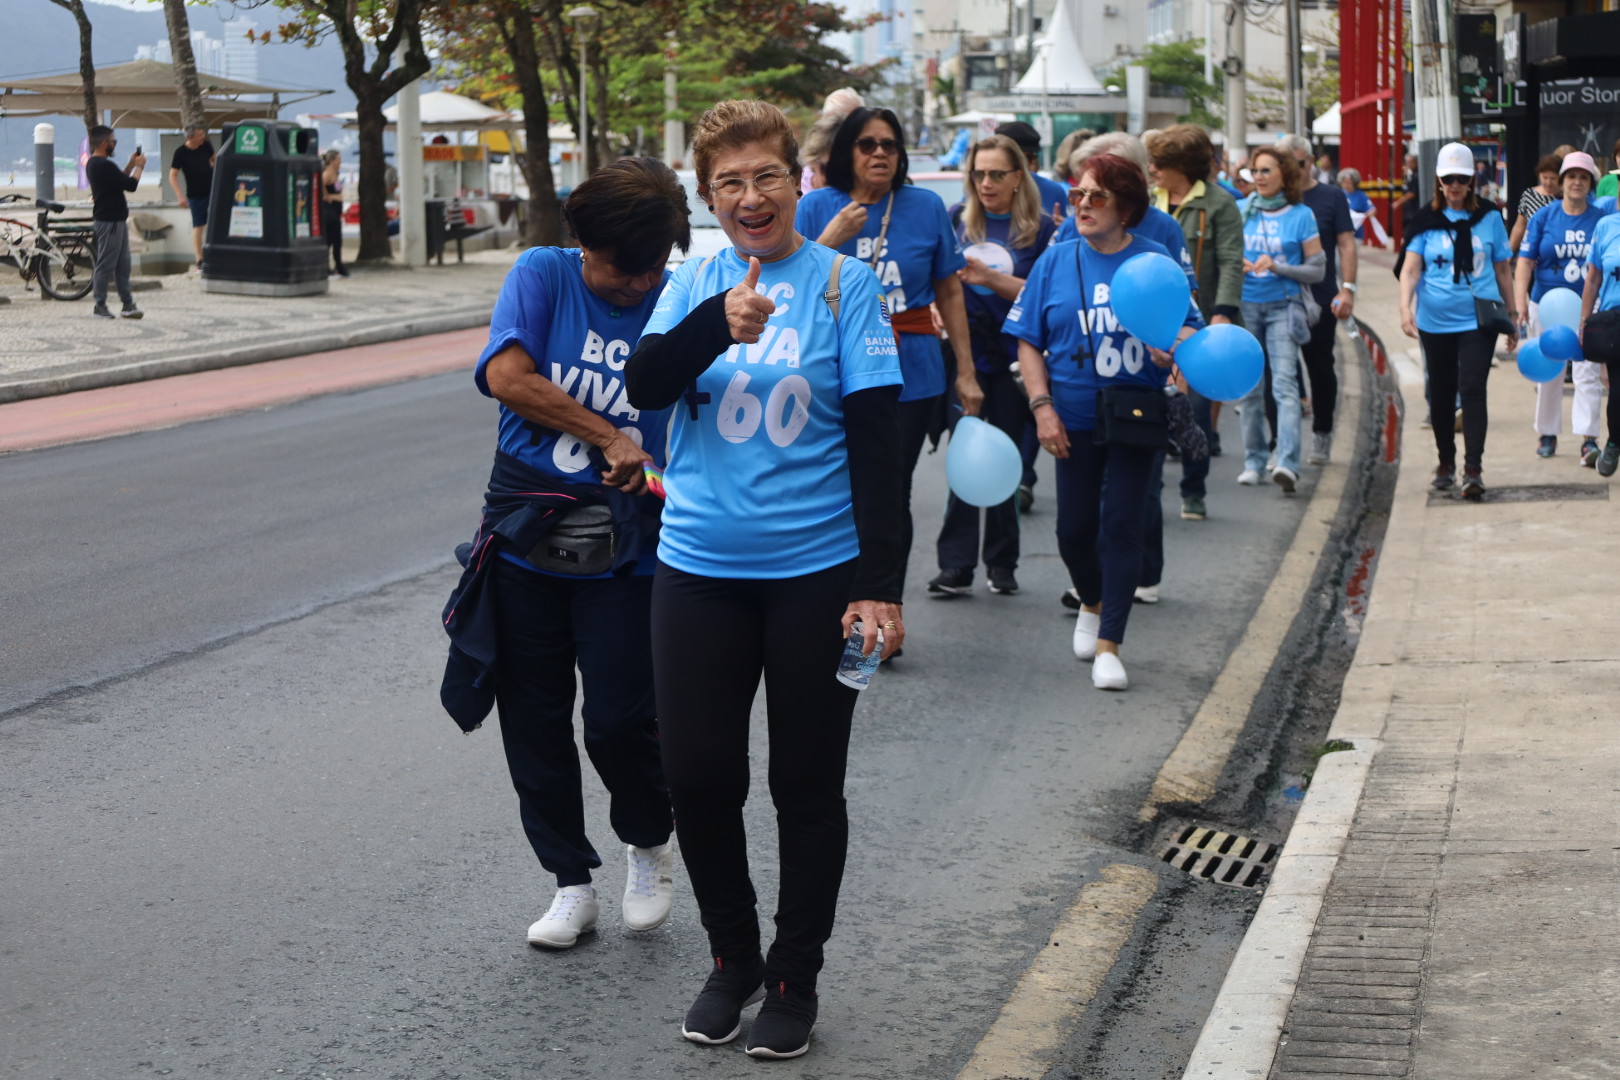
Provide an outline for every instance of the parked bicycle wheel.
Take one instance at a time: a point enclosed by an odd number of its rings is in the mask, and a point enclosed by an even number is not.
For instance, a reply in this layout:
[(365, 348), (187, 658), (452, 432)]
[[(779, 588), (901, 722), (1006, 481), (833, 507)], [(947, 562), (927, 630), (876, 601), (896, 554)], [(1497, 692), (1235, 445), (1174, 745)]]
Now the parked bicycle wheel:
[(94, 254), (92, 244), (82, 237), (61, 237), (54, 240), (54, 252), (38, 256), (36, 267), (41, 285), (46, 293), (57, 300), (72, 301), (80, 299), (89, 293), (93, 284)]

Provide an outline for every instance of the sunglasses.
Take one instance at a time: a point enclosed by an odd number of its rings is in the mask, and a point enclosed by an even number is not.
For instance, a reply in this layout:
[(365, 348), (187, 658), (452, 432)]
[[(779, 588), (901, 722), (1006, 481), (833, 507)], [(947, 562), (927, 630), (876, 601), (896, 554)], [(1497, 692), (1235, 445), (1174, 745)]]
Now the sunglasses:
[(1440, 178), (1440, 183), (1445, 186), (1466, 186), (1472, 184), (1472, 177), (1449, 176)]
[(994, 184), (998, 185), (1004, 182), (1010, 177), (1018, 175), (1015, 170), (980, 170), (976, 169), (970, 171), (969, 175), (974, 184), (982, 183), (987, 177)]
[(864, 136), (857, 139), (854, 144), (857, 149), (864, 154), (871, 155), (881, 149), (885, 153), (893, 155), (899, 153), (900, 145), (898, 141), (892, 138), (886, 138), (880, 139), (868, 136)]
[(1099, 189), (1095, 190), (1091, 189), (1075, 188), (1070, 191), (1070, 202), (1078, 206), (1089, 201), (1092, 206), (1105, 206), (1114, 198), (1113, 193)]

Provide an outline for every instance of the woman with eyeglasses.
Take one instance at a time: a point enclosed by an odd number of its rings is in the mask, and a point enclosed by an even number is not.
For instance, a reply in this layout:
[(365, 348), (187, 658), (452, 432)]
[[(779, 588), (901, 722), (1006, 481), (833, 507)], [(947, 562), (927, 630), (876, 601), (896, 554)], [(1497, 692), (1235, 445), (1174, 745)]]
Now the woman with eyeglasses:
[[(1124, 690), (1130, 685), (1119, 652), (1142, 570), (1145, 509), (1158, 448), (1115, 441), (1098, 445), (1098, 410), (1121, 390), (1162, 392), (1174, 354), (1151, 348), (1120, 326), (1109, 301), (1114, 274), (1125, 261), (1145, 251), (1168, 255), (1163, 246), (1131, 231), (1148, 207), (1148, 189), (1142, 169), (1120, 157), (1106, 153), (1087, 160), (1070, 200), (1081, 239), (1053, 245), (1036, 261), (1004, 327), (1019, 340), (1019, 361), (1042, 446), (1057, 459), (1058, 544), (1081, 605), (1072, 639), (1076, 658), (1093, 661), (1092, 682), (1100, 690)], [(1177, 344), (1204, 324), (1196, 306), (1190, 303)]]
[[(1272, 398), (1276, 407), (1276, 457), (1270, 479), (1286, 494), (1293, 494), (1299, 476), (1301, 452), (1300, 354), (1296, 340), (1299, 328), (1310, 329), (1299, 313), (1290, 313), (1290, 307), (1302, 304), (1304, 287), (1324, 279), (1326, 262), (1316, 216), (1302, 201), (1303, 178), (1292, 155), (1270, 146), (1254, 151), (1249, 166), (1256, 192), (1242, 203), (1244, 243), (1242, 309), (1244, 324), (1260, 342), (1265, 352)], [(1264, 401), (1266, 379), (1239, 403), (1246, 456), (1239, 484), (1259, 485), (1269, 449)]]
[[(1030, 419), (1027, 400), (1010, 366), (1017, 355), (1017, 341), (1001, 329), (1033, 263), (1048, 246), (1056, 227), (1049, 214), (1043, 213), (1037, 187), (1029, 181), (1027, 160), (1014, 140), (1000, 135), (983, 138), (969, 149), (963, 201), (949, 211), (967, 264), (957, 275), (965, 285), (965, 305), (977, 378), (983, 393), (982, 417), (1018, 443)], [(980, 510), (950, 494), (937, 543), (939, 574), (928, 584), (931, 592), (945, 597), (968, 593), (980, 555)], [(990, 592), (1006, 596), (1017, 591), (1015, 572), (1019, 558), (1019, 527), (1015, 494), (1004, 503), (984, 510), (983, 558)]]
[[(1482, 459), (1488, 424), (1486, 387), (1499, 330), (1483, 322), (1480, 301), (1501, 306), (1511, 294), (1511, 248), (1499, 208), (1475, 193), (1473, 151), (1459, 142), (1442, 146), (1436, 161), (1436, 193), (1431, 204), (1413, 213), (1400, 264), (1401, 326), (1406, 335), (1420, 340), (1428, 377), (1430, 418), (1439, 457), (1432, 488), (1449, 491), (1456, 483), (1455, 403), (1460, 393), (1464, 436), (1463, 497), (1474, 502), (1483, 498)], [(1504, 311), (1510, 329), (1518, 324), (1511, 306)]]
[[(834, 920), (849, 836), (843, 785), (856, 691), (835, 677), (852, 624), (862, 625), (863, 653), (898, 651), (906, 637), (900, 606), (901, 468), (897, 413), (902, 373), (879, 283), (868, 266), (807, 241), (797, 228), (799, 145), (780, 109), (760, 101), (724, 101), (702, 115), (692, 141), (699, 188), (734, 246), (707, 260), (688, 260), (675, 272), (624, 371), (631, 405), (638, 409), (674, 408), (663, 521), (652, 600), (653, 661), (663, 755), (681, 848), (715, 962), (707, 982), (685, 1015), (682, 1031), (694, 1043), (725, 1044), (740, 1034), (742, 1008), (765, 998), (747, 1039), (748, 1055), (781, 1059), (805, 1054), (818, 1011), (816, 985)], [(781, 870), (774, 942), (763, 956), (743, 819), (749, 784), (749, 714), (762, 675), (765, 680), (770, 792), (777, 816)]]
[[(955, 273), (966, 265), (944, 202), (933, 193), (907, 184), (908, 159), (901, 123), (890, 109), (860, 108), (850, 113), (834, 138), (824, 170), (827, 185), (806, 194), (799, 205), (798, 224), (803, 234), (872, 268), (882, 284), (899, 347), (904, 383), (900, 400), (900, 426), (904, 473), (904, 552), (909, 554), (912, 536), (910, 507), (911, 475), (952, 380), (964, 413), (977, 416), (983, 397), (975, 372), (961, 284)], [(937, 306), (955, 362), (945, 365), (929, 304)]]

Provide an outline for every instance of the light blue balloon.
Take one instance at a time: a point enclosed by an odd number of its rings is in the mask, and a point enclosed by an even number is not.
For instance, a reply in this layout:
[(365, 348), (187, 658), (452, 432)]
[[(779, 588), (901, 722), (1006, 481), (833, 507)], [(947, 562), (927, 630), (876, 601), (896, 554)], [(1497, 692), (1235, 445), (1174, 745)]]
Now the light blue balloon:
[(1562, 327), (1577, 331), (1580, 324), (1581, 296), (1570, 289), (1560, 287), (1549, 290), (1538, 303), (1539, 318), (1543, 328)]
[(1112, 308), (1121, 325), (1133, 336), (1157, 349), (1168, 350), (1173, 345), (1187, 316), (1191, 299), (1191, 291), (1185, 272), (1173, 259), (1155, 252), (1146, 252), (1128, 259), (1115, 270), (1109, 289)]
[(1562, 324), (1547, 326), (1539, 339), (1541, 351), (1549, 358), (1562, 362), (1579, 359), (1581, 355), (1579, 336), (1574, 329)]
[(1562, 377), (1566, 362), (1548, 357), (1543, 350), (1540, 337), (1522, 342), (1517, 352), (1517, 363), (1521, 374), (1530, 381), (1537, 383), (1549, 382)]
[(964, 416), (957, 421), (947, 452), (946, 469), (950, 489), (962, 501), (974, 506), (989, 507), (1002, 504), (1014, 495), (1021, 479), (1023, 466), (1019, 449), (1005, 433), (977, 417)]
[(1253, 391), (1264, 375), (1264, 354), (1260, 343), (1247, 329), (1231, 324), (1215, 324), (1200, 330), (1178, 347), (1175, 354), (1176, 362), (1191, 388), (1210, 400), (1229, 402), (1240, 400)]

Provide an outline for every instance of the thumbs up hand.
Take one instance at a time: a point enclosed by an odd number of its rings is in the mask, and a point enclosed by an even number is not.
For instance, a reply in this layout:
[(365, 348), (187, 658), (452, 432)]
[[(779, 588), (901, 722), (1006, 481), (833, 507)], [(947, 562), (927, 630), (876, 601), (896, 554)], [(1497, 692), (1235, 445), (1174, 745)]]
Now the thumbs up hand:
[(725, 309), (728, 325), (734, 341), (748, 344), (757, 343), (769, 317), (776, 309), (774, 302), (756, 290), (761, 270), (759, 259), (751, 257), (749, 261), (749, 270), (743, 281), (726, 293)]

